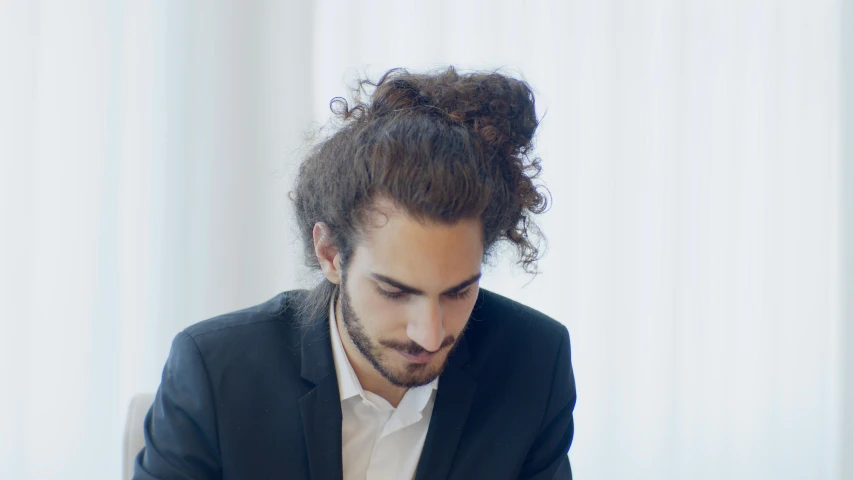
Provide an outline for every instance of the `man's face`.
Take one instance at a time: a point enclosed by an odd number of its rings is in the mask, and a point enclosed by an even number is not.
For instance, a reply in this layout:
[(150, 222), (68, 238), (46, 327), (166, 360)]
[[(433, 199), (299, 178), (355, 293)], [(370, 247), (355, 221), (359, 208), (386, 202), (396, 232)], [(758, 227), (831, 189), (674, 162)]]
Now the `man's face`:
[(347, 335), (363, 357), (386, 379), (395, 386), (409, 388), (427, 384), (441, 374), (450, 351), (461, 336), (478, 295), (480, 267), (483, 254), (481, 225), (479, 221), (465, 220), (451, 226), (422, 225), (395, 208), (387, 207), (381, 210), (388, 215), (387, 224), (380, 215), (380, 225), (371, 229), (369, 237), (355, 249), (349, 264), (343, 271), (339, 314)]

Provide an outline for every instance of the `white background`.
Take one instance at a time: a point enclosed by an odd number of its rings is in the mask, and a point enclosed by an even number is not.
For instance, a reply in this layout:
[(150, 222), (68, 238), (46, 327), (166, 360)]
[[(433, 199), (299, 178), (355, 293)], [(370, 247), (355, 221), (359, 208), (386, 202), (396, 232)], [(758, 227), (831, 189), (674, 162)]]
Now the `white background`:
[(511, 266), (512, 256), (487, 271), (483, 286), (524, 302), (567, 324), (571, 333), (578, 395), (572, 465), (578, 479), (853, 479), (852, 361), (850, 228), (853, 209), (851, 138), (853, 14), (841, 1), (671, 0), (428, 2), (118, 1), (0, 1), (0, 442), (0, 479), (118, 479), (126, 408), (133, 393), (155, 391), (171, 339), (180, 329), (199, 320), (264, 301), (280, 291), (307, 286), (286, 196), (307, 144), (302, 136), (329, 117), (328, 102), (361, 75), (376, 78), (389, 67), (497, 68), (526, 78), (536, 91), (541, 124), (537, 145), (554, 206), (538, 220), (550, 243), (535, 280)]

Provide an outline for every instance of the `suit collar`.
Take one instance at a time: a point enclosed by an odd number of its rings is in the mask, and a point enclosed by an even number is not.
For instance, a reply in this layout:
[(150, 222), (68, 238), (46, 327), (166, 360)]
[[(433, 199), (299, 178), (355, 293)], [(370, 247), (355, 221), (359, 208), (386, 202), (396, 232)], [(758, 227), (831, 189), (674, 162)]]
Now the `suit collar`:
[(323, 314), (306, 322), (302, 319), (296, 319), (303, 326), (302, 330), (301, 353), (301, 377), (316, 385), (320, 383), (329, 376), (335, 373), (335, 369), (330, 337), (328, 318)]
[(342, 436), (341, 431), (342, 417), (339, 392), (330, 339), (328, 318), (321, 316), (304, 326), (301, 347), (301, 377), (316, 386), (299, 400), (299, 404), (311, 478), (341, 480), (342, 476)]

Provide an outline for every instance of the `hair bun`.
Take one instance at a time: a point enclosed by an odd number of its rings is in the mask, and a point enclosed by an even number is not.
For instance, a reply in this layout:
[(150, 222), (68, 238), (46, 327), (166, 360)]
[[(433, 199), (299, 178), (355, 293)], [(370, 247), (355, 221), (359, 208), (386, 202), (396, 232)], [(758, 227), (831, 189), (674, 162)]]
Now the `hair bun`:
[(503, 156), (525, 154), (532, 149), (532, 141), (538, 122), (535, 112), (534, 97), (532, 90), (526, 82), (494, 72), (459, 74), (453, 66), (437, 74), (413, 74), (402, 68), (389, 70), (375, 83), (365, 80), (360, 81), (357, 91), (363, 91), (364, 84), (375, 87), (368, 104), (357, 103), (353, 109), (347, 109), (344, 100), (342, 113), (345, 119), (354, 116), (368, 119), (392, 115), (426, 115), (441, 118), (449, 122), (465, 125), (482, 141), (486, 154), (496, 153)]

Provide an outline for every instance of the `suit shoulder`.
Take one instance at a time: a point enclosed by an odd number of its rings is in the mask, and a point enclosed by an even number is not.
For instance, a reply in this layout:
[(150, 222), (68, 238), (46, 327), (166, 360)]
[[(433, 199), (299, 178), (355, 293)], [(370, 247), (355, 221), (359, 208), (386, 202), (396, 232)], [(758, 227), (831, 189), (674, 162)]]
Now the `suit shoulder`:
[(542, 312), (496, 293), (481, 289), (481, 294), (473, 310), (463, 338), (467, 338), (468, 355), (464, 369), (489, 388), (506, 391), (543, 392), (549, 391), (554, 372), (561, 360), (562, 351), (568, 351), (569, 343), (568, 329), (561, 323)]
[(565, 325), (540, 311), (504, 296), (481, 288), (481, 297), (475, 306), (471, 316), (472, 321), (484, 320), (488, 319), (490, 323), (500, 324), (501, 328), (509, 331), (524, 330), (527, 336), (531, 334), (559, 338), (567, 331)]
[(195, 339), (218, 332), (225, 333), (236, 328), (248, 328), (257, 327), (270, 322), (287, 323), (291, 320), (294, 305), (300, 295), (304, 294), (305, 290), (293, 290), (280, 293), (263, 303), (247, 308), (217, 316), (194, 324), (184, 329), (184, 333)]

